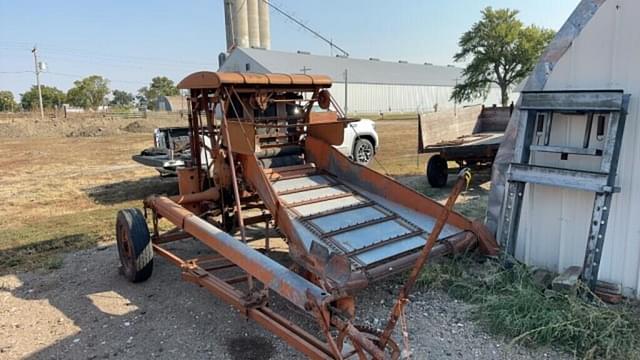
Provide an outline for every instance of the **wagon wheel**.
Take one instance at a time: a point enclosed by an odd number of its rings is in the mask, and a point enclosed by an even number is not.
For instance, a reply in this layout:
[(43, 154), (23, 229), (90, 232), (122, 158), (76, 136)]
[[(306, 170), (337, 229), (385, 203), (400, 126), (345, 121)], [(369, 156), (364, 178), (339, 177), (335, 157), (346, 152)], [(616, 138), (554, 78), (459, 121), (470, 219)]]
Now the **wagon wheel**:
[(430, 185), (435, 188), (439, 188), (443, 187), (447, 184), (448, 172), (448, 167), (446, 159), (440, 155), (433, 155), (429, 160), (427, 166), (427, 178)]
[[(382, 335), (381, 331), (372, 327), (355, 325), (355, 327), (367, 338), (372, 341), (375, 345), (379, 345), (379, 340)], [(395, 360), (400, 359), (401, 351), (398, 345), (393, 339), (389, 338), (386, 345), (384, 352), (388, 355), (390, 359)], [(353, 345), (351, 345), (348, 353), (343, 353), (343, 359), (358, 359), (364, 356), (363, 350), (358, 351)], [(341, 331), (336, 340), (339, 351), (343, 352), (345, 341), (351, 342), (345, 331)]]

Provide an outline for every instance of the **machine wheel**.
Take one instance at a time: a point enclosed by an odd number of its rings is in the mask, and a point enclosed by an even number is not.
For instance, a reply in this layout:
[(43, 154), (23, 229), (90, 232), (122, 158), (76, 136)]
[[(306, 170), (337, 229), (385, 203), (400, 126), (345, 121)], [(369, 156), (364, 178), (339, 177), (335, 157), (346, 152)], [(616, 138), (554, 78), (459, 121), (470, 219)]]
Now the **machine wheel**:
[(427, 178), (430, 185), (435, 188), (439, 188), (443, 187), (447, 184), (448, 172), (448, 167), (447, 162), (442, 156), (438, 155), (433, 155), (429, 160), (427, 166)]
[(363, 165), (367, 165), (372, 159), (374, 155), (374, 147), (372, 143), (367, 139), (363, 138), (359, 138), (356, 142), (353, 151), (353, 156), (356, 162)]
[(120, 210), (117, 215), (116, 228), (116, 237), (119, 256), (124, 276), (130, 281), (135, 283), (145, 281), (151, 276), (153, 268), (153, 248), (150, 239), (150, 235), (146, 221), (141, 211), (135, 208)]

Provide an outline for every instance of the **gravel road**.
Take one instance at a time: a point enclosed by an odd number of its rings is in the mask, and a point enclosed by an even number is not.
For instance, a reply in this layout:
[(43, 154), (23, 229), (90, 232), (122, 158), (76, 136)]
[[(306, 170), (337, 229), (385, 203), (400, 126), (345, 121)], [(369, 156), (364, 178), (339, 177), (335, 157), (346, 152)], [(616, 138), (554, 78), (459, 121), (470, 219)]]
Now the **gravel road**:
[[(143, 284), (129, 284), (118, 272), (117, 249), (112, 245), (66, 255), (62, 268), (46, 272), (19, 273), (0, 277), (0, 359), (100, 359), (113, 358), (144, 359), (153, 357), (163, 359), (299, 359), (304, 358), (278, 338), (251, 322), (246, 321), (238, 312), (204, 290), (181, 280), (178, 269), (160, 259), (156, 259), (153, 277)], [(438, 291), (416, 292), (407, 310), (408, 328), (413, 359), (520, 359), (569, 358), (569, 356), (546, 349), (530, 349), (518, 346), (507, 346), (508, 342), (488, 335), (465, 317), (467, 306)], [(400, 284), (399, 277), (375, 285), (362, 292), (358, 300), (358, 322), (381, 326)], [(295, 311), (282, 300), (274, 296), (271, 306), (306, 328), (313, 323)], [(179, 250), (197, 253), (203, 249), (188, 244), (172, 244)]]

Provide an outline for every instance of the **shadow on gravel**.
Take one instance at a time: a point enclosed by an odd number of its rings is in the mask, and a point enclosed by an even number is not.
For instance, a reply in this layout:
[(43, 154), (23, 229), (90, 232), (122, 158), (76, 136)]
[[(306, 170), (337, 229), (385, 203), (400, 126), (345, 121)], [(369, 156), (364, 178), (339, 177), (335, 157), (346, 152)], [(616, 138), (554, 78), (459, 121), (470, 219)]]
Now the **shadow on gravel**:
[(235, 337), (227, 339), (225, 344), (228, 352), (234, 360), (266, 360), (271, 358), (275, 350), (271, 341), (264, 337), (254, 337), (250, 338), (244, 337)]
[(129, 180), (106, 184), (84, 189), (83, 190), (89, 197), (95, 200), (98, 204), (105, 205), (111, 205), (132, 200), (140, 200), (150, 195), (157, 194), (161, 194), (174, 195), (178, 193), (177, 177), (171, 177), (165, 178), (158, 176), (141, 178), (134, 181)]
[[(303, 359), (301, 355), (289, 348), (280, 340), (253, 322), (247, 320), (234, 309), (208, 292), (182, 280), (178, 269), (158, 257), (154, 258), (153, 276), (145, 282), (134, 284), (127, 282), (120, 273), (116, 246), (110, 246), (103, 248), (96, 248), (67, 255), (61, 268), (51, 271), (15, 274), (23, 284), (19, 287), (9, 290), (15, 298), (30, 301), (46, 300), (46, 304), (59, 312), (56, 318), (36, 319), (37, 333), (51, 334), (34, 340), (33, 352), (19, 356), (25, 359), (116, 359), (125, 358), (144, 359), (149, 358), (172, 359), (280, 359)], [(190, 258), (211, 254), (210, 250), (198, 242), (188, 240), (167, 245), (181, 257)], [(287, 253), (273, 252), (272, 257), (288, 259)], [(281, 301), (273, 298), (275, 308)], [(24, 319), (27, 324), (35, 319)]]

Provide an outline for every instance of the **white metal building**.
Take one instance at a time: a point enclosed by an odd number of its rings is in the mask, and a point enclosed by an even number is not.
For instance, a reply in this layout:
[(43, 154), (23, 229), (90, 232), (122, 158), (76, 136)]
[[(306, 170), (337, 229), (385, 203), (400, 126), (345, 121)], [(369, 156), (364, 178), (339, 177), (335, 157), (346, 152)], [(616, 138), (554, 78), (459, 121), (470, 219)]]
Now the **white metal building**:
[[(640, 175), (640, 48), (640, 0), (582, 0), (575, 11), (550, 46), (524, 90), (621, 89), (631, 95), (618, 168), (617, 184), (622, 190), (613, 196), (599, 271), (599, 279), (622, 284), (625, 295), (640, 296), (640, 189), (638, 182)], [(532, 184), (525, 193), (516, 245), (516, 256), (527, 263), (559, 271), (575, 265), (582, 267), (594, 200), (594, 193)], [(584, 123), (575, 122), (565, 116), (554, 120), (555, 133), (550, 136), (559, 136), (570, 142), (580, 142), (584, 134)], [(593, 170), (596, 164), (591, 158), (578, 156), (569, 159), (574, 168)], [(552, 165), (561, 161), (548, 154), (534, 154), (531, 160), (537, 164)], [(500, 187), (494, 167), (493, 188)]]
[[(346, 106), (348, 113), (378, 113), (397, 112), (432, 111), (436, 105), (438, 109), (452, 108), (455, 103), (449, 99), (457, 81), (462, 81), (462, 69), (451, 66), (437, 66), (429, 64), (414, 64), (403, 62), (391, 62), (374, 59), (367, 60), (338, 57), (312, 55), (307, 53), (292, 53), (254, 48), (235, 48), (220, 67), (220, 71), (230, 71), (268, 73), (295, 73), (322, 74), (330, 76), (334, 82), (331, 92), (344, 110)], [(499, 89), (492, 90), (484, 103), (488, 105), (500, 103)], [(347, 86), (345, 91), (345, 77)]]

